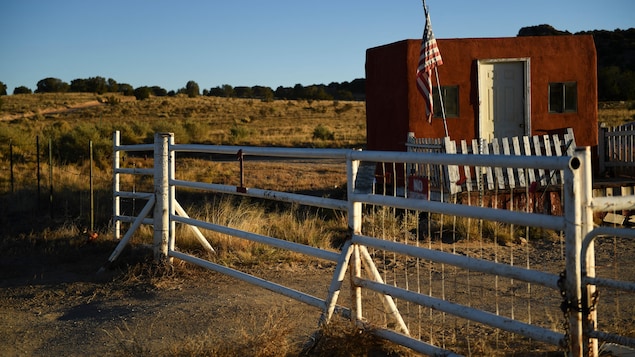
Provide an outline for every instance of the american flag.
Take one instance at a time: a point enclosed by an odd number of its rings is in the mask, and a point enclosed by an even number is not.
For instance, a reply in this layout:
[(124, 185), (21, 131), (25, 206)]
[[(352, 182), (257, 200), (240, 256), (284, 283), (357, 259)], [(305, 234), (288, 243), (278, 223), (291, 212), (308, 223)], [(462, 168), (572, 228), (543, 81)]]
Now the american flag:
[(436, 40), (433, 34), (429, 15), (424, 3), (424, 8), (426, 19), (426, 21), (421, 44), (420, 55), (417, 71), (417, 88), (424, 98), (426, 105), (426, 111), (428, 122), (431, 122), (433, 114), (432, 79), (431, 81), (432, 71), (435, 67), (443, 64), (442, 58), (438, 48)]

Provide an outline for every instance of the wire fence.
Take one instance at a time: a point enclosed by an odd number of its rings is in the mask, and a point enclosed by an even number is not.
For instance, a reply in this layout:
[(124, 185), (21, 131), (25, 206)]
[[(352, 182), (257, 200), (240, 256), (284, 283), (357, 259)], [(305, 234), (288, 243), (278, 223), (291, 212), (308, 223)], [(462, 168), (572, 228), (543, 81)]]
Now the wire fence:
[[(92, 153), (92, 142), (88, 139), (85, 144), (86, 151), (85, 156), (89, 160), (75, 163), (63, 162), (61, 157), (55, 154), (57, 152), (52, 140), (36, 137), (31, 140), (24, 140), (19, 143), (9, 142), (0, 151), (0, 195), (3, 201), (2, 209), (7, 217), (30, 215), (34, 217), (48, 216), (52, 219), (74, 222), (94, 230), (96, 225), (109, 225), (110, 215), (104, 213), (110, 211), (112, 188), (111, 169), (109, 165), (95, 165)], [(97, 216), (100, 222), (94, 221)]]

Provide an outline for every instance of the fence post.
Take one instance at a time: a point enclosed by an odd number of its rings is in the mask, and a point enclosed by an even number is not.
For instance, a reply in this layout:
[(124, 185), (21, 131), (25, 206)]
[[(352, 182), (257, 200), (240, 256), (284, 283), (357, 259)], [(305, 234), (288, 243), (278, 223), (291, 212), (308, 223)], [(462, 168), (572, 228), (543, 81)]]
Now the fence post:
[[(362, 203), (351, 199), (355, 190), (356, 179), (360, 163), (360, 160), (352, 160), (349, 155), (347, 158), (347, 172), (348, 222), (348, 229), (351, 236), (361, 234), (361, 225)], [(353, 305), (353, 312), (351, 318), (357, 323), (362, 320), (362, 309), (361, 288), (351, 285), (351, 290)], [(351, 257), (351, 277), (361, 278), (361, 271), (358, 246), (353, 247), (353, 257)]]
[[(594, 228), (593, 217), (593, 209), (591, 208), (592, 198), (592, 189), (593, 183), (591, 157), (589, 147), (581, 147), (576, 149), (575, 156), (580, 158), (582, 163), (581, 176), (581, 184), (580, 191), (582, 203), (582, 213), (581, 240)], [(597, 325), (597, 310), (593, 308), (596, 291), (595, 285), (581, 286), (582, 300), (581, 306), (583, 313), (582, 319), (583, 337), (583, 350), (591, 356), (598, 356), (598, 340), (589, 338), (587, 333), (594, 330)], [(594, 241), (591, 241), (587, 249), (585, 258), (586, 264), (584, 268), (588, 277), (595, 277), (595, 260)]]
[(49, 138), (48, 147), (49, 151), (48, 149), (49, 175), (49, 201), (50, 217), (52, 218), (54, 217), (53, 198), (53, 170), (52, 149), (52, 139)]
[(14, 191), (14, 178), (13, 151), (13, 147), (12, 140), (10, 140), (9, 147), (10, 168), (10, 192), (13, 193)]
[(36, 136), (36, 151), (37, 173), (37, 204), (38, 214), (41, 210), (41, 179), (40, 166), (41, 168), (40, 161), (40, 149), (39, 136)]
[(114, 198), (113, 203), (113, 225), (114, 230), (113, 235), (114, 240), (119, 241), (121, 237), (121, 222), (118, 218), (120, 214), (120, 198), (118, 194), (120, 190), (120, 175), (118, 171), (120, 167), (120, 151), (117, 149), (120, 145), (120, 131), (115, 131), (113, 135), (113, 194)]
[(153, 218), (154, 225), (153, 248), (155, 261), (160, 262), (166, 262), (168, 258), (169, 222), (169, 187), (168, 183), (169, 173), (169, 137), (173, 134), (169, 133), (155, 133), (154, 142), (154, 180), (155, 202)]
[[(171, 217), (175, 215), (176, 209), (176, 199), (175, 186), (169, 184), (169, 182), (175, 178), (175, 167), (176, 163), (175, 152), (169, 149), (174, 145), (174, 135), (170, 135), (168, 144), (169, 158), (168, 156), (169, 174), (168, 179), (169, 189), (169, 217)], [(176, 222), (170, 218), (169, 219), (169, 229), (168, 252), (175, 249)], [(169, 263), (172, 264), (173, 258), (169, 256)], [(210, 245), (211, 252), (213, 250)]]
[(607, 148), (606, 147), (606, 137), (607, 129), (604, 124), (599, 124), (598, 147), (598, 160), (599, 158), (598, 172), (603, 174), (606, 169), (605, 163), (606, 163)]
[(564, 285), (566, 302), (566, 308), (565, 312), (568, 320), (568, 352), (570, 357), (580, 357), (584, 356), (582, 337), (581, 288), (581, 247), (582, 237), (581, 233), (582, 219), (581, 207), (582, 201), (581, 196), (575, 194), (581, 190), (581, 178), (578, 170), (582, 164), (577, 152), (569, 163), (569, 167), (564, 172), (564, 181), (563, 185), (564, 203), (565, 229), (565, 278)]
[(90, 195), (90, 228), (91, 232), (94, 231), (94, 192), (93, 177), (94, 173), (93, 153), (93, 141), (91, 140), (89, 141), (90, 171), (89, 185)]

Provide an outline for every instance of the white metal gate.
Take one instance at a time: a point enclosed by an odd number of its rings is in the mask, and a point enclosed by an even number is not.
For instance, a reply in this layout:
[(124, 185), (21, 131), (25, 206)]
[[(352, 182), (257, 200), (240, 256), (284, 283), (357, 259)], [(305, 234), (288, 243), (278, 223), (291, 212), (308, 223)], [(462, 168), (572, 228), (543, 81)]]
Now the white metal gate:
[[(594, 307), (596, 286), (611, 286), (632, 294), (635, 290), (635, 282), (595, 278), (593, 261), (593, 237), (607, 234), (635, 238), (632, 229), (593, 228), (592, 211), (635, 208), (635, 196), (594, 199), (591, 195), (590, 155), (588, 148), (576, 151), (573, 156), (552, 157), (356, 151), (336, 149), (291, 149), (175, 144), (173, 136), (167, 133), (156, 133), (154, 145), (120, 145), (119, 133), (114, 134), (114, 208), (115, 238), (122, 239), (106, 264), (115, 260), (140, 224), (152, 224), (154, 228), (154, 252), (158, 260), (179, 259), (232, 276), (319, 308), (323, 311), (320, 321), (327, 324), (335, 313), (341, 313), (360, 323), (369, 322), (377, 335), (429, 355), (457, 355), (440, 343), (432, 327), (424, 325), (425, 315), (442, 314), (442, 319), (452, 316), (471, 322), (505, 331), (566, 350), (572, 356), (597, 355), (597, 339), (635, 347), (635, 340), (631, 337), (599, 331)], [(445, 166), (449, 165), (554, 170), (563, 172), (564, 216), (556, 216), (440, 202), (396, 196), (387, 196), (356, 190), (360, 162), (388, 163), (405, 165), (420, 164)], [(492, 221), (512, 226), (535, 227), (560, 231), (564, 234), (564, 266), (534, 268), (504, 261), (500, 256), (493, 259), (434, 248), (431, 243), (423, 244), (418, 236), (402, 238), (365, 230), (363, 222), (370, 206), (377, 208), (388, 207), (405, 213), (416, 212), (417, 219), (423, 213)], [(317, 206), (346, 212), (349, 235), (341, 250), (322, 249), (190, 218), (175, 199), (176, 188), (187, 188)], [(221, 154), (342, 160), (347, 172), (347, 198), (342, 200), (237, 186), (179, 180), (175, 178), (175, 161), (178, 152), (216, 153)], [(202, 245), (209, 250), (213, 249), (198, 227), (304, 254), (337, 263), (330, 282), (325, 282), (326, 298), (321, 298), (179, 251), (175, 223), (186, 224), (196, 231)], [(555, 328), (536, 318), (515, 317), (519, 312), (504, 313), (478, 304), (488, 302), (486, 289), (482, 294), (485, 301), (462, 301), (457, 291), (432, 292), (435, 277), (444, 274), (446, 268), (465, 271), (468, 280), (493, 275), (497, 284), (505, 278), (512, 282), (504, 298), (519, 297), (518, 282), (551, 292), (553, 305), (547, 308), (558, 310), (563, 306), (566, 329)], [(121, 191), (119, 176), (127, 174), (154, 175), (154, 193)], [(120, 168), (120, 152), (154, 151), (153, 169)], [(123, 198), (147, 200), (144, 207), (136, 217), (121, 215), (119, 202)], [(352, 299), (347, 307), (339, 296), (346, 276), (350, 276)], [(371, 296), (379, 296), (386, 321), (374, 320)], [(422, 277), (427, 266), (430, 279), (428, 290), (418, 278), (416, 283), (409, 281), (411, 276)], [(128, 230), (121, 238), (121, 223), (130, 223)], [(421, 331), (430, 327), (429, 339)], [(504, 297), (497, 289), (495, 299)], [(397, 273), (397, 263), (405, 274)], [(475, 285), (467, 285), (468, 289), (476, 289)]]

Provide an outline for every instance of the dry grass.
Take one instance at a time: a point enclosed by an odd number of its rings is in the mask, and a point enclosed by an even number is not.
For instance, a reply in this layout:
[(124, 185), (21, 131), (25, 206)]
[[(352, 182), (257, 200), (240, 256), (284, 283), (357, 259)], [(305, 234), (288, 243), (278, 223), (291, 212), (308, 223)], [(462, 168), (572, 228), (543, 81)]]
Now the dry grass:
[[(331, 249), (335, 242), (340, 241), (345, 233), (342, 228), (346, 226), (346, 218), (340, 213), (311, 210), (294, 205), (283, 208), (274, 208), (264, 203), (226, 197), (217, 198), (194, 205), (186, 209), (192, 217), (208, 222), (267, 236), (275, 237), (289, 241), (326, 249)], [(293, 261), (300, 262), (309, 259), (303, 255), (276, 249), (269, 246), (210, 231), (202, 231), (216, 252), (210, 259), (232, 266), (249, 266), (261, 264), (286, 262)], [(191, 251), (200, 251), (202, 247), (189, 227), (178, 226), (176, 235), (177, 245), (179, 249)], [(147, 232), (149, 240), (151, 232)]]
[(618, 126), (630, 122), (635, 121), (635, 102), (608, 102), (604, 103), (600, 103), (598, 114), (598, 122), (603, 124), (608, 127)]

